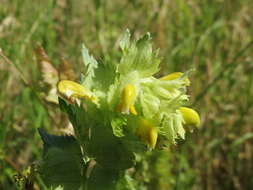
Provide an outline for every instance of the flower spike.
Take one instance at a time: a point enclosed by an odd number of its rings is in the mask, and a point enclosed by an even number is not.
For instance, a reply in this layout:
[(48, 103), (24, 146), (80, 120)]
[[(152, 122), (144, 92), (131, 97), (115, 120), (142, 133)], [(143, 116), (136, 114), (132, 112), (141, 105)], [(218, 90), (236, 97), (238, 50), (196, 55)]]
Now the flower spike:
[[(187, 86), (191, 85), (188, 77), (191, 70), (184, 72), (174, 72), (160, 78), (156, 78), (155, 74), (159, 71), (160, 58), (158, 52), (152, 48), (152, 46), (150, 34), (145, 35), (140, 39), (132, 41), (128, 30), (120, 42), (120, 46), (122, 50), (122, 56), (119, 62), (98, 63), (95, 59), (89, 52), (87, 48), (83, 47), (83, 54), (84, 68), (82, 76), (81, 84), (68, 80), (63, 80), (58, 83), (58, 94), (68, 102), (74, 104), (80, 105), (81, 100), (85, 99), (85, 106), (78, 106), (82, 109), (89, 114), (82, 114), (86, 118), (79, 121), (84, 123), (76, 126), (86, 126), (95, 131), (100, 126), (108, 125), (112, 128), (112, 132), (115, 137), (124, 137), (122, 143), (127, 143), (134, 139), (134, 146), (129, 146), (129, 150), (135, 152), (144, 151), (143, 147), (143, 143), (153, 150), (156, 146), (159, 137), (159, 144), (169, 147), (170, 144), (176, 144), (178, 139), (185, 139), (185, 132), (200, 126), (200, 118), (197, 112), (192, 109), (183, 106), (190, 100), (187, 94)], [(106, 129), (99, 128), (101, 134)], [(139, 138), (137, 140), (132, 137), (134, 136)], [(78, 117), (81, 116), (78, 111)], [(74, 110), (76, 105), (73, 105)]]

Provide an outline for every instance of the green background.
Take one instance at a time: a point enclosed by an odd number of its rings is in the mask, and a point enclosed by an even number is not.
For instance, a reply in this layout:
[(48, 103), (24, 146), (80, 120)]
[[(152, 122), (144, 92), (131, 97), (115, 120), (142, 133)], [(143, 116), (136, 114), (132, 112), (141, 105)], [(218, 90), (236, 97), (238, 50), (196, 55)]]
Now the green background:
[[(230, 189), (251, 189), (253, 185), (253, 150), (252, 145), (253, 97), (253, 0), (111, 0), (82, 0), (0, 0), (0, 47), (2, 51), (13, 63), (8, 63), (0, 58), (0, 189), (16, 189), (13, 176), (26, 168), (34, 161), (40, 159), (42, 152), (42, 142), (37, 132), (37, 127), (44, 127), (53, 133), (61, 133), (67, 124), (66, 117), (61, 114), (57, 106), (47, 105), (40, 97), (35, 84), (40, 84), (40, 72), (34, 56), (34, 47), (38, 44), (42, 45), (51, 59), (56, 68), (61, 57), (65, 57), (73, 66), (78, 77), (82, 69), (81, 46), (84, 42), (98, 61), (119, 61), (120, 55), (118, 44), (119, 36), (128, 28), (136, 38), (147, 32), (151, 33), (155, 48), (159, 48), (162, 59), (161, 71), (158, 76), (177, 71), (185, 71), (195, 67), (195, 71), (190, 78), (191, 84), (189, 91), (192, 107), (200, 112), (202, 123), (201, 128), (192, 134), (188, 134), (186, 140), (166, 151), (159, 151), (147, 156), (149, 164), (137, 165), (141, 172), (134, 177), (147, 186), (149, 190), (159, 189), (163, 190), (168, 189), (178, 190), (191, 189), (195, 190)], [(44, 189), (42, 183), (38, 177), (34, 189)]]

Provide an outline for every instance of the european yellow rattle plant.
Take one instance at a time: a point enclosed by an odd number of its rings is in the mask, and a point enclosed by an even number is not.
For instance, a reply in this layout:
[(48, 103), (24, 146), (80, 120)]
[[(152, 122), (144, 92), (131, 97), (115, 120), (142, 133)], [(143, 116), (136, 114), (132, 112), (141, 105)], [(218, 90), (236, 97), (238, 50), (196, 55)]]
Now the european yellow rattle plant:
[(178, 139), (185, 139), (185, 131), (191, 131), (200, 125), (200, 119), (198, 113), (185, 105), (189, 104), (189, 97), (186, 93), (190, 82), (188, 78), (189, 72), (184, 73), (178, 72), (159, 78), (153, 77), (159, 70), (160, 59), (158, 57), (158, 52), (152, 49), (150, 33), (137, 40), (131, 42), (129, 31), (126, 31), (120, 42), (120, 47), (122, 51), (122, 56), (119, 62), (98, 63), (89, 53), (84, 46), (82, 50), (84, 69), (80, 82), (65, 80), (59, 81), (57, 86), (59, 97), (59, 103), (61, 110), (67, 113), (74, 128), (75, 136), (57, 136), (48, 134), (42, 129), (38, 129), (44, 143), (44, 150), (43, 159), (38, 170), (48, 187), (56, 187), (60, 186), (65, 190), (83, 189), (88, 190), (132, 190), (136, 189), (134, 181), (127, 173), (127, 169), (134, 167), (137, 155), (141, 156), (145, 152), (168, 147), (176, 143)]

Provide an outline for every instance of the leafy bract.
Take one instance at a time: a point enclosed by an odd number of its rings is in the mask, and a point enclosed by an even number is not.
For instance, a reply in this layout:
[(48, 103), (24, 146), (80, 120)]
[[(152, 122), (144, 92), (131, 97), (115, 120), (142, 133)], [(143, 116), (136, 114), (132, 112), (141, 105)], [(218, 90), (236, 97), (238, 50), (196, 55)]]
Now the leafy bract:
[(133, 71), (137, 70), (139, 73), (141, 77), (148, 77), (156, 73), (159, 69), (158, 67), (160, 63), (160, 61), (157, 56), (158, 56), (158, 52), (157, 51), (153, 52), (151, 42), (151, 38), (149, 33), (148, 33), (138, 40), (134, 42), (130, 43), (130, 35), (129, 31), (126, 31), (125, 36), (124, 34), (121, 42), (120, 45), (123, 51), (123, 55), (120, 62), (118, 69), (119, 73), (123, 75), (125, 75)]
[(118, 137), (123, 137), (124, 135), (123, 127), (126, 126), (126, 120), (124, 118), (120, 117), (114, 117), (111, 122), (112, 130), (113, 130), (113, 134)]

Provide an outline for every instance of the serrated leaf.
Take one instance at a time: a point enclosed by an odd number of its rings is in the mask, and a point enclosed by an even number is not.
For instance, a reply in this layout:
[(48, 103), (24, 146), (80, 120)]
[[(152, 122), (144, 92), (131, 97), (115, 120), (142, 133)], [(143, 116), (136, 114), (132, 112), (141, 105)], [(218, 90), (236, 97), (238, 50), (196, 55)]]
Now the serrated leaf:
[(98, 67), (98, 63), (97, 62), (91, 54), (90, 56), (88, 49), (87, 49), (84, 44), (82, 47), (82, 52), (84, 67), (85, 65), (83, 76), (84, 74), (84, 81), (82, 81), (86, 88), (90, 89), (92, 87), (93, 83), (93, 79), (95, 75), (94, 73), (96, 68)]
[(158, 51), (153, 52), (152, 48), (151, 39), (149, 32), (137, 41), (136, 42), (132, 42), (126, 50), (126, 45), (128, 42), (129, 38), (127, 32), (126, 33), (124, 38), (124, 35), (121, 42), (120, 42), (124, 49), (123, 50), (123, 55), (120, 62), (118, 69), (121, 74), (125, 75), (129, 73), (134, 71), (138, 71), (139, 74), (142, 78), (149, 77), (156, 73), (159, 69), (158, 67), (160, 63), (160, 61), (157, 57), (158, 53)]
[(60, 185), (63, 186), (64, 190), (77, 190), (81, 186), (82, 180), (82, 158), (80, 146), (76, 140), (73, 136), (58, 136), (49, 134), (44, 130), (40, 128), (39, 132), (44, 143), (43, 161), (39, 169), (39, 172), (44, 181), (47, 186), (56, 187)]

